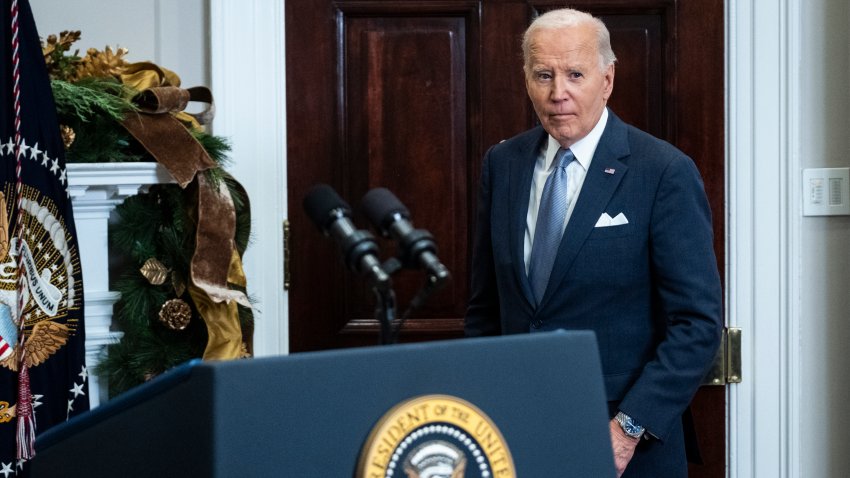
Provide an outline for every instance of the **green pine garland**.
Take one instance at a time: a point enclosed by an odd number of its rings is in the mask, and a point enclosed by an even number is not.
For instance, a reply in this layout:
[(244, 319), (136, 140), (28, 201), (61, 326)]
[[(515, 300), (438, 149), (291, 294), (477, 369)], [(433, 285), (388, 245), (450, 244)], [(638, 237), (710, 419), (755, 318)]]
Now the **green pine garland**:
[(128, 198), (116, 208), (119, 221), (110, 228), (111, 251), (124, 259), (123, 272), (112, 285), (113, 289), (121, 293), (121, 298), (116, 305), (113, 321), (125, 335), (120, 342), (109, 347), (107, 357), (100, 364), (97, 373), (107, 375), (111, 396), (116, 395), (188, 359), (202, 355), (206, 341), (206, 330), (193, 309), (193, 319), (185, 331), (170, 330), (159, 323), (157, 313), (165, 302), (176, 295), (170, 279), (160, 286), (150, 284), (139, 270), (148, 258), (155, 257), (185, 280), (191, 255), (192, 233), (183, 203), (185, 192), (175, 185), (153, 186), (149, 193)]
[[(115, 209), (120, 221), (110, 227), (111, 252), (123, 271), (110, 287), (122, 294), (115, 307), (114, 322), (124, 334), (120, 342), (108, 347), (107, 355), (94, 372), (107, 377), (111, 396), (117, 395), (183, 362), (203, 355), (208, 339), (207, 330), (190, 297), (180, 284), (188, 284), (190, 266), (195, 244), (195, 222), (191, 213), (196, 203), (191, 187), (185, 190), (175, 185), (155, 185), (146, 193), (128, 198)], [(123, 118), (138, 111), (131, 100), (138, 92), (120, 83), (118, 73), (126, 64), (123, 58), (127, 50), (99, 52), (90, 48), (85, 58), (70, 53), (71, 45), (80, 38), (80, 31), (66, 31), (57, 36), (51, 35), (42, 45), (66, 150), (66, 161), (70, 163), (155, 161), (121, 124)], [(191, 130), (194, 136), (218, 166), (202, 173), (216, 189), (223, 183), (228, 187), (236, 209), (236, 228), (234, 241), (241, 256), (248, 245), (250, 234), (250, 215), (248, 197), (241, 185), (223, 169), (227, 165), (230, 146), (226, 140), (204, 132)], [(188, 303), (192, 317), (184, 330), (172, 330), (159, 321), (159, 311), (167, 301), (178, 298)], [(155, 258), (169, 270), (168, 279), (161, 285), (152, 285), (139, 270), (149, 258)], [(239, 306), (239, 318), (244, 338), (253, 337), (253, 315), (250, 308)]]
[(135, 92), (112, 78), (106, 78), (88, 77), (73, 83), (61, 80), (51, 80), (51, 87), (59, 115), (80, 122), (87, 122), (102, 117), (119, 123), (127, 113), (138, 109), (124, 98), (134, 96)]
[[(188, 212), (192, 203), (191, 193), (174, 185), (155, 185), (148, 193), (130, 197), (115, 209), (120, 220), (110, 228), (111, 251), (123, 257), (123, 273), (111, 287), (123, 295), (115, 307), (114, 321), (125, 334), (120, 343), (109, 346), (107, 355), (96, 371), (107, 376), (111, 396), (116, 395), (151, 378), (189, 359), (202, 356), (207, 342), (206, 328), (186, 291), (180, 298), (189, 304), (192, 310), (192, 318), (186, 330), (177, 331), (166, 328), (158, 319), (159, 310), (167, 300), (177, 298), (174, 286), (170, 279), (160, 286), (149, 283), (139, 270), (149, 258), (154, 257), (175, 274), (179, 283), (188, 284), (190, 263), (194, 247), (194, 223)], [(236, 182), (219, 167), (205, 172), (211, 181), (225, 181), (236, 206), (237, 230), (235, 237), (237, 251), (241, 254), (247, 249), (250, 233), (250, 217), (246, 195)], [(214, 160), (221, 161), (229, 147), (224, 140), (202, 133), (195, 134)], [(250, 309), (239, 306), (240, 320), (245, 336), (253, 334), (253, 315)]]
[(66, 161), (71, 163), (132, 162), (146, 160), (144, 152), (132, 139), (131, 135), (119, 124), (125, 115), (138, 110), (127, 98), (132, 97), (134, 91), (126, 87), (113, 78), (88, 77), (73, 83), (56, 79), (52, 80), (51, 84), (59, 118), (61, 124), (72, 129), (76, 137), (66, 150)]

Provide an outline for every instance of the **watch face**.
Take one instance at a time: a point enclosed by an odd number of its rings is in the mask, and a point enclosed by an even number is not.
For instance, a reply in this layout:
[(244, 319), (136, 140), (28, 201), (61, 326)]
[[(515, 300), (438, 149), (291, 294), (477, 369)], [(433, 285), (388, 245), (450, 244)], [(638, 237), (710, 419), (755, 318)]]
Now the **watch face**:
[(632, 437), (639, 437), (644, 431), (643, 427), (635, 423), (635, 421), (630, 417), (621, 412), (615, 417), (620, 424), (624, 432), (628, 435)]

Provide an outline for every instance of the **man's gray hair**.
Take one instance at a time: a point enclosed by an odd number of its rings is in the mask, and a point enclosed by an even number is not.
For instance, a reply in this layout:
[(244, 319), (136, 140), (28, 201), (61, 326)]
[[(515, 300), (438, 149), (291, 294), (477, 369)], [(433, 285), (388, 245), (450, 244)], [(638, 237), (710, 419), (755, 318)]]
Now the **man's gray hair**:
[(585, 12), (572, 9), (560, 9), (547, 12), (535, 18), (524, 34), (522, 42), (522, 47), (524, 63), (524, 68), (527, 72), (530, 68), (531, 50), (531, 39), (534, 33), (543, 29), (556, 29), (589, 24), (594, 28), (597, 38), (597, 48), (600, 55), (600, 69), (604, 70), (616, 62), (616, 57), (611, 47), (609, 30), (601, 20)]

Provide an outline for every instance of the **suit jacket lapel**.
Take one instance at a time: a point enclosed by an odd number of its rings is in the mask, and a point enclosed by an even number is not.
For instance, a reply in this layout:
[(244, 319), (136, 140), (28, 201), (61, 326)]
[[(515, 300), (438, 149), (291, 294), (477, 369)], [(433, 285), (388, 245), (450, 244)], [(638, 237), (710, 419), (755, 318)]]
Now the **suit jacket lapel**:
[(580, 193), (562, 239), (546, 292), (540, 306), (544, 306), (563, 280), (576, 257), (627, 171), (627, 166), (619, 160), (630, 154), (626, 125), (609, 110), (609, 119), (587, 173)]
[(509, 217), (511, 222), (510, 227), (510, 249), (516, 277), (529, 304), (534, 307), (535, 301), (525, 269), (524, 254), (524, 241), (531, 183), (535, 165), (540, 151), (541, 143), (548, 137), (542, 127), (538, 127), (540, 134), (531, 136), (528, 142), (518, 145), (518, 150), (511, 161), (509, 187), (510, 208)]

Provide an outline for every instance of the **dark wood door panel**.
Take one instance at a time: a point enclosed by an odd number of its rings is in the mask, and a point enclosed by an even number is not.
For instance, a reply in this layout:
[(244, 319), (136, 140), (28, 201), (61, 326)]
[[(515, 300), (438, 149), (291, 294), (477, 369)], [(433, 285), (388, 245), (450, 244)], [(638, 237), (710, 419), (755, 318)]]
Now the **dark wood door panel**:
[[(429, 230), (437, 240), (440, 258), (456, 278), (435, 294), (406, 322), (404, 340), (460, 337), (468, 289), (467, 280), (470, 190), (480, 154), (480, 115), (468, 111), (480, 111), (479, 76), (480, 11), (478, 2), (370, 2), (354, 1), (329, 4), (334, 23), (318, 21), (319, 29), (307, 29), (300, 23), (292, 42), (306, 46), (334, 39), (335, 52), (321, 61), (304, 52), (292, 53), (307, 63), (305, 71), (318, 73), (318, 77), (300, 74), (301, 65), (287, 70), (290, 89), (303, 87), (307, 95), (289, 95), (288, 114), (290, 147), (290, 189), (295, 197), (292, 204), (314, 182), (328, 182), (356, 209), (358, 201), (369, 189), (380, 186), (392, 190), (411, 212), (414, 226)], [(292, 211), (293, 249), (297, 254), (292, 263), (291, 332), (293, 351), (375, 344), (379, 327), (373, 317), (375, 298), (356, 275), (342, 269), (332, 244), (320, 244), (312, 227), (303, 228), (306, 219), (300, 211)], [(404, 269), (393, 277), (400, 315), (424, 283), (423, 273)], [(393, 241), (378, 239), (385, 259), (395, 252)], [(366, 219), (356, 212), (353, 219), (362, 229), (367, 227)], [(320, 282), (327, 286), (320, 292), (312, 285)], [(286, 9), (301, 10), (289, 2)], [(326, 103), (318, 107), (311, 102)]]
[(663, 52), (675, 47), (675, 39), (663, 35), (662, 28), (666, 18), (661, 13), (652, 15), (607, 16), (602, 18), (608, 26), (611, 36), (612, 47), (617, 57), (614, 90), (608, 105), (625, 121), (658, 137), (669, 138), (675, 123), (668, 106), (669, 90), (665, 84), (667, 76), (663, 73), (672, 69)]
[[(441, 12), (419, 17), (414, 11), (400, 16), (383, 11), (361, 12), (356, 16), (346, 15), (343, 7), (342, 25), (345, 31), (343, 45), (345, 74), (339, 76), (346, 82), (339, 87), (345, 92), (342, 161), (346, 170), (347, 189), (364, 193), (373, 187), (387, 187), (410, 209), (414, 225), (428, 230), (438, 239), (439, 257), (456, 276), (466, 277), (466, 251), (463, 242), (451, 239), (466, 236), (468, 220), (465, 208), (469, 174), (468, 154), (470, 125), (467, 119), (467, 58), (467, 26), (471, 17)], [(424, 320), (445, 320), (462, 316), (467, 290), (465, 281), (451, 281), (410, 318), (409, 324)], [(350, 318), (343, 332), (370, 331), (373, 297), (366, 296), (357, 301), (345, 315)], [(394, 287), (401, 305), (406, 306), (424, 282), (422, 273), (407, 271), (394, 277)], [(381, 241), (382, 250), (392, 252), (396, 247), (389, 241)]]

